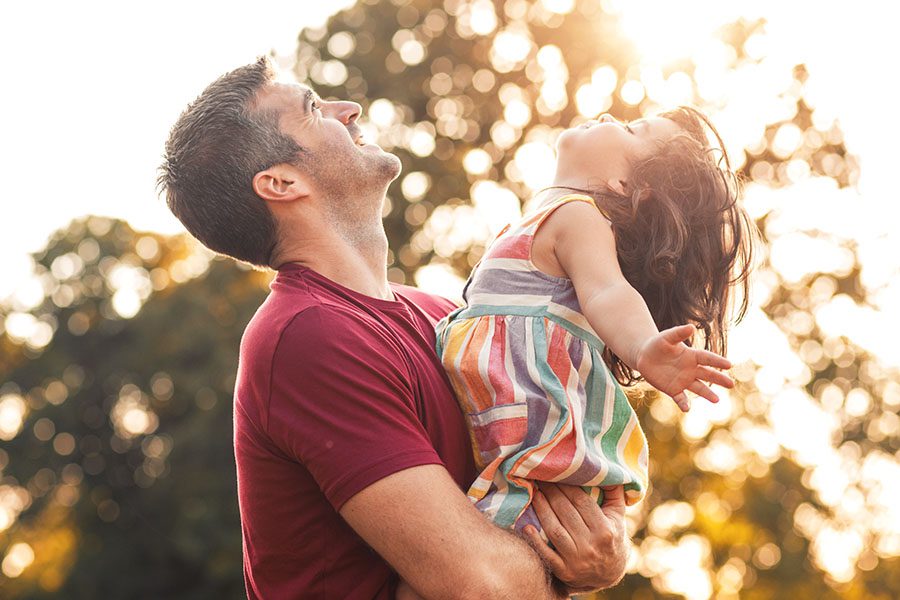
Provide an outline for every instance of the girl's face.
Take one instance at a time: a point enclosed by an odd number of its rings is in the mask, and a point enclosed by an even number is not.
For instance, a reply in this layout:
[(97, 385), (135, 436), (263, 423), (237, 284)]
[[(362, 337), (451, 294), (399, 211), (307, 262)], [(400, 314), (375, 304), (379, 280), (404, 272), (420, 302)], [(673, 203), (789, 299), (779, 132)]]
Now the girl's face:
[(604, 183), (614, 188), (619, 187), (616, 183), (623, 184), (630, 178), (632, 162), (648, 156), (654, 151), (658, 143), (663, 142), (682, 130), (675, 122), (663, 117), (642, 118), (626, 124), (619, 121), (608, 114), (603, 114), (596, 120), (592, 120), (577, 127), (566, 130), (559, 136), (557, 144), (558, 155), (557, 178), (580, 182), (592, 189)]

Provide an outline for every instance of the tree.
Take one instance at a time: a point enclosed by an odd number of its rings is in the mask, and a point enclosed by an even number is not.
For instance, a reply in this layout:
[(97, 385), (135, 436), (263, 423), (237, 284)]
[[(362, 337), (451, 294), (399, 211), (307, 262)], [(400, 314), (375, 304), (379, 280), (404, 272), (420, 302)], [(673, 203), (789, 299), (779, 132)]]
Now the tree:
[[(3, 403), (21, 403), (21, 431), (6, 435), (0, 455), (5, 465), (0, 490), (26, 499), (14, 524), (0, 535), (0, 547), (29, 544), (35, 561), (17, 577), (0, 582), (3, 597), (142, 598), (202, 598), (241, 597), (243, 590), (240, 531), (233, 460), (231, 399), (240, 333), (265, 295), (266, 274), (236, 267), (233, 262), (214, 258), (186, 239), (136, 233), (124, 223), (93, 217), (62, 230), (36, 260), (35, 272), (47, 295), (28, 315), (55, 328), (52, 340), (43, 347), (34, 334), (12, 343), (9, 325), (4, 339)], [(19, 313), (6, 313), (6, 324)]]

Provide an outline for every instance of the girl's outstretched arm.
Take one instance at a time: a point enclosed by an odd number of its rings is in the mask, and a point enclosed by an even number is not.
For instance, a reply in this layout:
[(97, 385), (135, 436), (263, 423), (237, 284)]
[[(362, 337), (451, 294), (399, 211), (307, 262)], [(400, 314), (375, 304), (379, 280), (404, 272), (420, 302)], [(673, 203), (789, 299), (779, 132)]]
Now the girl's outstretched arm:
[[(730, 369), (730, 362), (715, 353), (689, 347), (681, 342), (690, 337), (694, 330), (691, 324), (659, 332), (643, 298), (626, 280), (619, 267), (612, 228), (609, 223), (595, 207), (583, 202), (571, 202), (557, 208), (535, 235), (533, 260), (556, 265), (572, 281), (583, 313), (598, 336), (630, 367), (638, 370), (651, 385), (672, 397), (683, 411), (688, 411), (689, 405), (685, 390), (689, 390), (715, 403), (718, 398), (703, 381), (733, 388), (733, 380), (715, 369)], [(552, 248), (552, 256), (546, 250), (542, 256), (536, 255), (546, 248)]]

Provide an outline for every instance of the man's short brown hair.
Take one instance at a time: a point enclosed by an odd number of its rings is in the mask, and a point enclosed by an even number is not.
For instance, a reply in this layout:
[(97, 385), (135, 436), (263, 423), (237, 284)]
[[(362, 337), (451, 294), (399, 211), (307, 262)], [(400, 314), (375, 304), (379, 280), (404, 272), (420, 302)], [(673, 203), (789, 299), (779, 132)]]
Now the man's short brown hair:
[(159, 170), (158, 186), (165, 194), (168, 207), (192, 235), (212, 250), (261, 267), (269, 267), (277, 242), (276, 223), (267, 205), (252, 189), (252, 180), (256, 173), (279, 163), (295, 163), (302, 148), (294, 140), (280, 131), (277, 114), (256, 110), (255, 101), (260, 90), (274, 78), (274, 71), (267, 57), (260, 57), (256, 62), (233, 70), (214, 81), (183, 112), (173, 127), (165, 147), (164, 161)]

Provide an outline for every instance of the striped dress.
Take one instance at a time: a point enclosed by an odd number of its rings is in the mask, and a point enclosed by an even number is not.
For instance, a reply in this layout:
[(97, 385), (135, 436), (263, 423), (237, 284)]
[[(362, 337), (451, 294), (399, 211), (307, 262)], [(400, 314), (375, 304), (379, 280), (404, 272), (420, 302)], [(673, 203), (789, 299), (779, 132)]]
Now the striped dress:
[(646, 439), (627, 397), (601, 357), (604, 345), (581, 312), (571, 280), (540, 272), (530, 259), (534, 233), (554, 210), (567, 202), (594, 202), (589, 196), (567, 195), (532, 213), (500, 233), (470, 277), (462, 294), (467, 304), (451, 313), (437, 324), (437, 351), (467, 419), (479, 475), (468, 491), (469, 499), (498, 526), (520, 530), (529, 523), (542, 530), (531, 506), (535, 480), (584, 486), (595, 500), (601, 501), (600, 486), (624, 484), (627, 505), (641, 500), (648, 486), (648, 449)]

